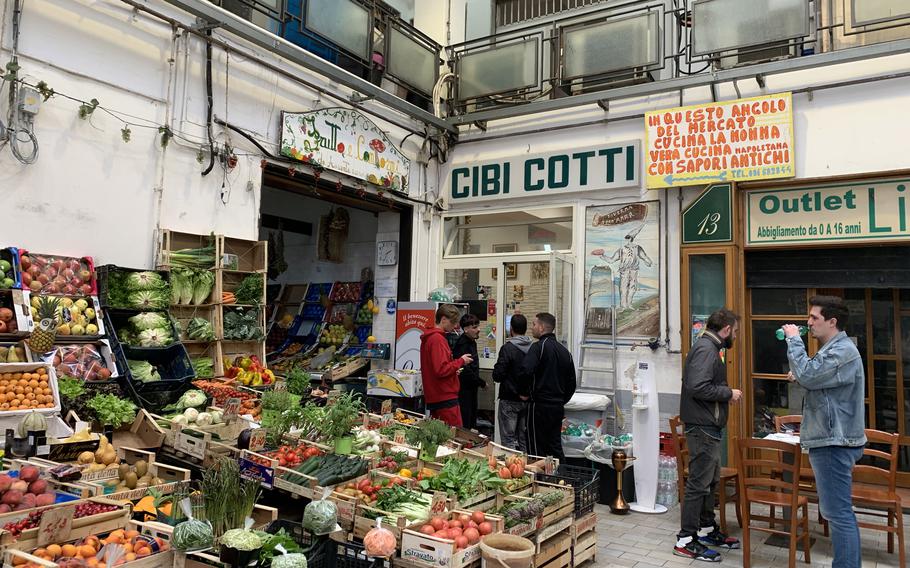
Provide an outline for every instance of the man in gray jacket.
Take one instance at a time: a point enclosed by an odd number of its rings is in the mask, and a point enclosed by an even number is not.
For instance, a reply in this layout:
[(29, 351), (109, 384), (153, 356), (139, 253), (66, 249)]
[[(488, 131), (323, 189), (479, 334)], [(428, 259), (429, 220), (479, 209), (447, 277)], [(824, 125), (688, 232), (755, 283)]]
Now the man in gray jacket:
[(858, 568), (862, 565), (860, 535), (851, 499), (853, 466), (862, 456), (866, 438), (864, 428), (864, 386), (866, 379), (860, 354), (856, 346), (843, 331), (849, 314), (848, 309), (841, 298), (832, 296), (815, 296), (809, 299), (810, 309), (807, 325), (821, 346), (813, 359), (808, 357), (796, 325), (784, 325), (791, 375), (790, 379), (806, 389), (800, 433), (800, 444), (809, 451), (809, 458), (815, 477), (821, 515), (830, 522), (833, 547), (833, 568)]
[(527, 319), (522, 314), (516, 314), (511, 317), (510, 337), (500, 349), (492, 374), (493, 381), (499, 384), (499, 399), (498, 418), (500, 441), (503, 446), (523, 452), (527, 452), (527, 410), (530, 391), (530, 383), (520, 380), (523, 361), (532, 344), (531, 338), (527, 336)]
[(721, 349), (731, 349), (737, 336), (739, 316), (727, 309), (720, 309), (711, 314), (707, 321), (705, 332), (696, 340), (687, 356), (683, 375), (680, 408), (680, 417), (685, 426), (686, 439), (689, 450), (689, 473), (686, 481), (685, 496), (681, 508), (681, 527), (674, 550), (675, 555), (700, 561), (717, 562), (722, 560), (721, 554), (707, 547), (740, 548), (739, 540), (722, 534), (716, 523), (714, 512), (715, 493), (720, 479), (722, 432), (726, 425), (729, 402), (738, 402), (742, 395), (740, 390), (732, 389), (727, 385), (725, 360), (721, 356)]

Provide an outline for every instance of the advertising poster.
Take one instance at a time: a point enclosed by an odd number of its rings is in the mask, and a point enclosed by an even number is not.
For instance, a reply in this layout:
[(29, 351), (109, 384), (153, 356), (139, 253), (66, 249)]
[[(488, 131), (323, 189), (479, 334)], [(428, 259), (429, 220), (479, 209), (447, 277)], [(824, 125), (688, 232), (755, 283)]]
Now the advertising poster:
[(405, 370), (420, 370), (420, 356), (421, 336), (424, 330), (434, 325), (435, 321), (436, 302), (403, 302), (398, 304), (396, 320), (395, 368)]
[(586, 213), (585, 256), (585, 292), (586, 332), (590, 335), (612, 335), (610, 308), (616, 306), (617, 337), (642, 338), (658, 337), (660, 333), (660, 303), (659, 299), (660, 281), (660, 220), (659, 201), (620, 205), (588, 207)]
[(651, 189), (678, 186), (696, 185), (728, 181), (750, 181), (791, 177), (795, 176), (795, 158), (793, 138), (793, 110), (791, 93), (787, 92), (751, 98), (681, 107), (645, 113), (646, 139), (645, 143), (646, 187)]

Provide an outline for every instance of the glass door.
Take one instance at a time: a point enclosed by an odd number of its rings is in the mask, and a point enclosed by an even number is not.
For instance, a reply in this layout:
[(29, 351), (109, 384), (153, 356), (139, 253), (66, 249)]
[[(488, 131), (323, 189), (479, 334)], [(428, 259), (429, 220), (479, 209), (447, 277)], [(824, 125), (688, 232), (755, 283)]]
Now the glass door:
[(574, 262), (572, 257), (555, 252), (551, 254), (550, 271), (552, 275), (549, 287), (549, 297), (550, 311), (557, 319), (557, 328), (556, 333), (557, 339), (566, 345), (570, 351), (574, 353), (573, 330), (574, 268)]

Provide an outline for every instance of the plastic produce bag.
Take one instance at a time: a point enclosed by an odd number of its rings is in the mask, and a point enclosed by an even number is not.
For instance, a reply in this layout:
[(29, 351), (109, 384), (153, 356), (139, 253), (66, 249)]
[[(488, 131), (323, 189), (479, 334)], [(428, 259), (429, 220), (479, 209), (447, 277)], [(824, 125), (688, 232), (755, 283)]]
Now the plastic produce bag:
[(210, 523), (193, 518), (191, 511), (191, 503), (189, 499), (185, 499), (181, 501), (180, 506), (187, 519), (175, 526), (171, 540), (172, 546), (177, 550), (186, 552), (189, 551), (201, 551), (212, 547), (214, 540), (213, 530)]
[(279, 544), (275, 549), (278, 554), (273, 557), (271, 561), (271, 568), (307, 568), (307, 560), (305, 555), (301, 553), (288, 553), (283, 546)]
[(337, 508), (334, 502), (327, 499), (332, 490), (327, 488), (323, 495), (322, 499), (312, 501), (305, 507), (302, 524), (304, 528), (310, 531), (316, 535), (325, 535), (337, 531), (341, 529), (337, 522)]
[(378, 517), (375, 527), (369, 530), (363, 539), (365, 551), (368, 557), (377, 557), (388, 558), (395, 554), (397, 547), (397, 542), (396, 538), (392, 532), (382, 526), (382, 517)]
[(429, 301), (448, 302), (458, 301), (460, 299), (460, 295), (456, 286), (450, 283), (443, 287), (436, 288), (429, 293), (428, 298)]

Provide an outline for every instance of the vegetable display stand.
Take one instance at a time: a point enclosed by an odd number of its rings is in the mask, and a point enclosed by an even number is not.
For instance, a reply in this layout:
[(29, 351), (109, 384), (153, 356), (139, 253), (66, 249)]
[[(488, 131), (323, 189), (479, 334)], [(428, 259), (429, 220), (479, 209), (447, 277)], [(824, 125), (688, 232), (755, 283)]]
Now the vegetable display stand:
[[(454, 539), (442, 538), (407, 527), (402, 533), (401, 558), (421, 566), (432, 568), (443, 566), (450, 568), (463, 568), (481, 560), (481, 546), (479, 538), (475, 543), (459, 548)], [(505, 525), (502, 516), (484, 515), (485, 523), (489, 523), (489, 534), (501, 533)], [(446, 521), (454, 519), (463, 514), (470, 516), (472, 511), (456, 510), (441, 517)]]

